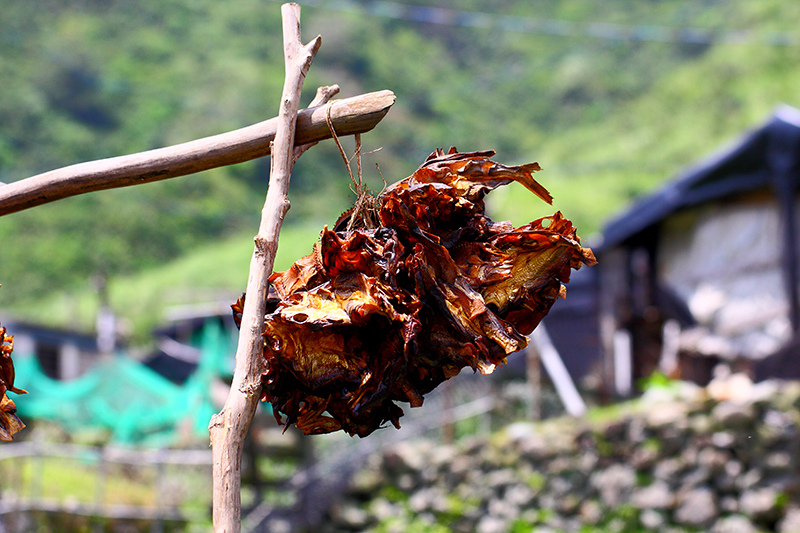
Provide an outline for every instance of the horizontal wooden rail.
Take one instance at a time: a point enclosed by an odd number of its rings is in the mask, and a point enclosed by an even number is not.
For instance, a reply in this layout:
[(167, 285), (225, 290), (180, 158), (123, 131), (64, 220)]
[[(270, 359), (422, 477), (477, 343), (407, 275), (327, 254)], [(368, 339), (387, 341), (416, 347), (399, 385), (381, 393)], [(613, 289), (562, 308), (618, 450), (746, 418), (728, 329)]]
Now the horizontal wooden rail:
[[(239, 163), (268, 155), (276, 132), (277, 117), (241, 129), (172, 146), (139, 153), (82, 163), (50, 171), (28, 178), (0, 186), (0, 216), (16, 212), (72, 196), (100, 190), (130, 186), (186, 175), (213, 168)], [(299, 146), (330, 138), (331, 134), (327, 122), (328, 115), (338, 135), (348, 135), (367, 132), (376, 126), (395, 102), (395, 95), (389, 89), (335, 101), (329, 104), (301, 110), (298, 114), (295, 145)]]
[(33, 457), (50, 457), (67, 458), (83, 460), (104, 460), (111, 463), (134, 465), (155, 465), (159, 464), (211, 466), (211, 450), (147, 449), (139, 449), (85, 446), (65, 443), (48, 443), (32, 441), (21, 441), (5, 444), (0, 447), (0, 460)]
[(184, 508), (133, 505), (121, 504), (105, 504), (100, 508), (93, 504), (74, 501), (68, 502), (45, 498), (33, 499), (16, 499), (12, 497), (0, 502), (0, 516), (13, 513), (37, 511), (114, 519), (135, 520), (156, 520), (191, 521), (202, 522), (208, 515), (208, 508)]

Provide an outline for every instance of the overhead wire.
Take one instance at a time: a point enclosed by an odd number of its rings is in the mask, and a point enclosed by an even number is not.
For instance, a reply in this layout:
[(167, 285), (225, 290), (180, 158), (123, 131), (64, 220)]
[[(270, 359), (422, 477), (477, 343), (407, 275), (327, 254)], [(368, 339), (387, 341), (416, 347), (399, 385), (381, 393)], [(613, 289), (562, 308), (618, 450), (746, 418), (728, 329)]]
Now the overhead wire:
[(633, 42), (684, 43), (706, 45), (718, 44), (731, 45), (760, 45), (781, 47), (800, 46), (800, 31), (770, 31), (746, 29), (687, 27), (675, 27), (645, 24), (629, 25), (596, 21), (588, 22), (579, 22), (560, 19), (544, 18), (461, 10), (380, 0), (361, 2), (349, 0), (306, 0), (303, 5), (336, 11), (363, 14), (379, 17), (421, 23), (470, 28), (490, 29), (511, 32), (569, 37), (578, 37)]

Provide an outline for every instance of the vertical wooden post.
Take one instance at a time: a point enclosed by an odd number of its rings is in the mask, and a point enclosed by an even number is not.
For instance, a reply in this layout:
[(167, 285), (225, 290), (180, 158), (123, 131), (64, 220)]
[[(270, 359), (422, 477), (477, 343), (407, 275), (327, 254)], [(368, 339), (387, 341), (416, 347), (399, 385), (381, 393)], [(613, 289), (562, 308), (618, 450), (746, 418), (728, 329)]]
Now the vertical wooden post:
[(150, 529), (150, 533), (163, 533), (164, 529), (164, 521), (166, 513), (164, 504), (166, 484), (166, 477), (167, 463), (166, 450), (162, 447), (155, 455), (155, 463), (154, 465), (156, 477), (155, 483), (156, 487), (155, 515), (152, 519)]
[(272, 150), (270, 182), (252, 258), (236, 356), (236, 365), (230, 392), (222, 411), (213, 417), (209, 427), (212, 449), (213, 503), (213, 524), (216, 533), (239, 533), (241, 529), (241, 470), (243, 445), (260, 399), (263, 365), (263, 335), (268, 279), (272, 272), (280, 229), (285, 215), (289, 208), (288, 191), (289, 180), (295, 159), (294, 148), (296, 120), (303, 80), (321, 43), (319, 36), (304, 46), (300, 38), (300, 7), (296, 4), (283, 4), (282, 9), (283, 32), (286, 75), (280, 107), (279, 121)]
[(529, 420), (541, 420), (542, 416), (542, 394), (541, 371), (541, 361), (540, 356), (535, 345), (531, 341), (525, 350), (526, 362), (526, 375), (528, 386), (529, 401), (528, 402), (527, 416)]
[(92, 532), (100, 532), (104, 530), (103, 517), (105, 514), (104, 510), (106, 497), (106, 486), (108, 471), (108, 464), (104, 448), (96, 448), (98, 460), (96, 476), (94, 500), (95, 516), (93, 517)]

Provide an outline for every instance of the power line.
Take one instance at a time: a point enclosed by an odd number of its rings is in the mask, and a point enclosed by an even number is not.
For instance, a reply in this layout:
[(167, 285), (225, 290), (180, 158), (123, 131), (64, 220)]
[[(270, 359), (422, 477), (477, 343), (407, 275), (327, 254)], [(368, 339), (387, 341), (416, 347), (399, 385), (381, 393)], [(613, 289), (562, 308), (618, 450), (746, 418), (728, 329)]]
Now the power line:
[(304, 5), (343, 12), (348, 12), (406, 21), (469, 28), (490, 29), (511, 32), (569, 37), (579, 37), (632, 42), (685, 43), (707, 45), (716, 44), (735, 45), (800, 46), (800, 33), (792, 31), (762, 31), (743, 29), (711, 29), (695, 27), (672, 27), (656, 25), (628, 25), (599, 22), (578, 22), (556, 19), (494, 14), (490, 13), (458, 10), (430, 6), (410, 5), (388, 1), (355, 2), (350, 0), (305, 0)]

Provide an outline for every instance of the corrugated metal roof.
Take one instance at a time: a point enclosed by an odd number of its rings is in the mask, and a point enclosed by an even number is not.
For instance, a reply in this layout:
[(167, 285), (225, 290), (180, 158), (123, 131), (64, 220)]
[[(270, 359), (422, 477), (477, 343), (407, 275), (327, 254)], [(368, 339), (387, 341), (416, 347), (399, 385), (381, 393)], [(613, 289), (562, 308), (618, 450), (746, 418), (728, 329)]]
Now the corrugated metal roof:
[(656, 192), (639, 200), (630, 208), (608, 222), (605, 227), (602, 243), (594, 248), (600, 252), (618, 246), (682, 208), (738, 193), (773, 186), (776, 165), (789, 165), (796, 171), (791, 174), (795, 181), (800, 182), (800, 110), (786, 105), (779, 106), (763, 126), (740, 137), (737, 141), (690, 168)]

